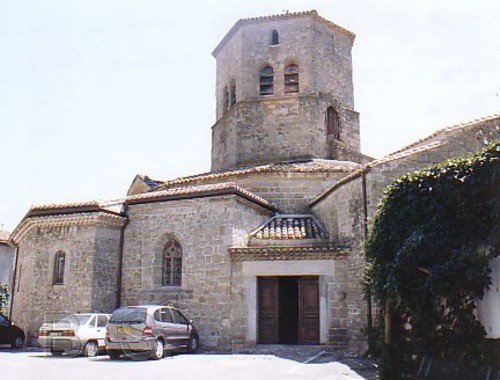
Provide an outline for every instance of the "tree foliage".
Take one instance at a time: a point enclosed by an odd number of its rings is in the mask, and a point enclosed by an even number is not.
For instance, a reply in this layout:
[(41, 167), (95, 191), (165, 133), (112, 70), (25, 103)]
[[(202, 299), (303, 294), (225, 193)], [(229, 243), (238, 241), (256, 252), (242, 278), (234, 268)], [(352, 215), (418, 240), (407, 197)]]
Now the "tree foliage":
[(388, 300), (392, 306), (391, 341), (389, 346), (381, 344), (384, 349), (380, 371), (386, 374), (385, 378), (398, 378), (424, 355), (475, 365), (482, 365), (489, 359), (485, 343), (485, 331), (474, 315), (476, 299), (481, 299), (491, 283), (490, 260), (499, 255), (499, 234), (500, 144), (496, 141), (481, 152), (466, 158), (450, 160), (431, 168), (402, 176), (387, 188), (366, 242), (366, 253), (368, 262), (367, 283), (380, 303), (383, 317), (384, 308)]

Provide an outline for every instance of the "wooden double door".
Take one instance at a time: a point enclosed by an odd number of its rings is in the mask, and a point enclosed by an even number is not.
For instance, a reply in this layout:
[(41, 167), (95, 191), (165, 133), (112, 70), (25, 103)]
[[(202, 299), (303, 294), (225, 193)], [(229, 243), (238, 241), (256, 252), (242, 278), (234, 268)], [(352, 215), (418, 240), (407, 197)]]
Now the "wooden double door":
[(319, 344), (319, 293), (317, 276), (273, 276), (271, 277), (258, 277), (258, 341), (262, 344)]

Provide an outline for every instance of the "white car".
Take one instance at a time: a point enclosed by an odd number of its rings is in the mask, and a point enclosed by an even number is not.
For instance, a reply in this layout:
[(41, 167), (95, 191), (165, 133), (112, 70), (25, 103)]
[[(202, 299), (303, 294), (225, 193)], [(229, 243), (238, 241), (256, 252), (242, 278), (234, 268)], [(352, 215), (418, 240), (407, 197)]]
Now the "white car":
[(110, 314), (87, 313), (83, 314), (70, 314), (50, 322), (46, 322), (39, 328), (38, 341), (41, 347), (50, 349), (53, 356), (60, 356), (65, 352), (76, 352), (85, 356), (90, 357), (97, 356), (100, 349), (105, 349), (105, 342), (106, 328), (109, 322)]

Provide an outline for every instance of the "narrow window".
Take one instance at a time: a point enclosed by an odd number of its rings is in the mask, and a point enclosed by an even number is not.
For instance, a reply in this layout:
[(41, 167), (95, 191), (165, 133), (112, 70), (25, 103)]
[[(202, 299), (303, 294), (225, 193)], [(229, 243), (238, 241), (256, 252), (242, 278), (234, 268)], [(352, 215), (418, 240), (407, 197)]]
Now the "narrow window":
[(229, 93), (227, 85), (223, 90), (223, 110), (226, 111), (229, 107)]
[(230, 94), (230, 105), (233, 106), (236, 102), (236, 86), (234, 83), (231, 85)]
[(260, 83), (259, 81), (260, 87), (260, 95), (269, 95), (273, 94), (273, 68), (269, 66), (267, 66), (260, 71)]
[(333, 107), (329, 107), (327, 110), (327, 135), (333, 135), (334, 139), (339, 139), (340, 137), (340, 121), (339, 116), (337, 112)]
[(284, 81), (285, 83), (285, 93), (295, 93), (299, 92), (299, 68), (298, 66), (294, 64), (289, 64), (285, 69)]
[(278, 45), (280, 43), (279, 38), (279, 34), (277, 30), (275, 29), (272, 30), (271, 41), (271, 45)]
[(166, 244), (163, 251), (162, 276), (162, 285), (167, 286), (180, 286), (182, 277), (182, 250), (180, 245), (175, 239), (170, 239)]
[(62, 285), (64, 282), (65, 257), (65, 252), (59, 251), (55, 254), (54, 261), (53, 281), (53, 285)]

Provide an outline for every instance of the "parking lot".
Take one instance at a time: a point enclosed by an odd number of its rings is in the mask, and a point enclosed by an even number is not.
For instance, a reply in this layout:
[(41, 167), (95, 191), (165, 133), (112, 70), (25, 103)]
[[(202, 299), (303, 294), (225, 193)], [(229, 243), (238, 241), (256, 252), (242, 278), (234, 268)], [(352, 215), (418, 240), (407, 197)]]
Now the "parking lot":
[(347, 365), (335, 360), (323, 351), (309, 351), (308, 355), (314, 355), (307, 358), (303, 355), (292, 359), (290, 355), (275, 355), (266, 353), (252, 354), (218, 354), (202, 353), (193, 355), (183, 354), (174, 355), (158, 361), (145, 360), (137, 361), (122, 359), (112, 362), (107, 355), (101, 355), (95, 358), (73, 357), (54, 357), (44, 351), (17, 351), (6, 349), (0, 349), (0, 371), (3, 379), (54, 379), (69, 380), (90, 379), (152, 379), (162, 375), (182, 379), (252, 379), (313, 379), (317, 380), (336, 379), (356, 379), (375, 378), (371, 376), (359, 375)]

